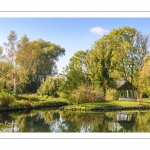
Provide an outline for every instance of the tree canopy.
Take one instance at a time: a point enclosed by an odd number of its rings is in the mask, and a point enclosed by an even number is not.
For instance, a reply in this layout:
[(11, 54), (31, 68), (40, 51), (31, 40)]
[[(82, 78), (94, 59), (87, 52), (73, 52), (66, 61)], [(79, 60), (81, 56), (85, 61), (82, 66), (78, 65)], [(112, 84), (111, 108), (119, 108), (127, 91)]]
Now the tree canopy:
[(54, 43), (48, 42), (50, 41), (44, 41), (43, 39), (33, 40), (35, 41), (30, 41), (26, 34), (18, 40), (17, 37), (17, 33), (11, 30), (8, 36), (8, 42), (4, 43), (4, 48), (5, 52), (2, 52), (2, 48), (0, 51), (1, 57), (0, 62), (1, 66), (0, 71), (1, 77), (0, 79), (4, 82), (1, 82), (2, 86), (6, 88), (10, 88), (11, 91), (13, 87), (14, 94), (15, 94), (20, 91), (21, 92), (36, 92), (40, 85), (45, 81), (48, 76), (57, 74), (57, 69), (56, 62), (59, 61), (59, 57), (65, 55), (65, 49), (58, 45)]

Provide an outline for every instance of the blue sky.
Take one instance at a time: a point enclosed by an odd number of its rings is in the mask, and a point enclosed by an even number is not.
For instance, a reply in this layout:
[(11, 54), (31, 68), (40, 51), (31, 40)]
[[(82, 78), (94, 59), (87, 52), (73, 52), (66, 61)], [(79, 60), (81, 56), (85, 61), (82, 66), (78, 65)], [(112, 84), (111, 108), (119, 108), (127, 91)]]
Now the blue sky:
[(150, 18), (0, 18), (0, 46), (3, 46), (3, 42), (7, 42), (7, 36), (9, 35), (10, 31), (11, 30), (15, 31), (18, 35), (18, 39), (20, 39), (24, 34), (28, 34), (27, 35), (30, 40), (30, 41), (35, 40), (39, 38), (41, 38), (46, 41), (50, 41), (51, 42), (59, 45), (64, 48), (65, 48), (66, 52), (65, 56), (59, 58), (59, 62), (57, 64), (59, 73), (60, 72), (62, 71), (62, 67), (64, 67), (68, 64), (69, 60), (73, 55), (76, 51), (90, 49), (92, 45), (93, 45), (95, 40), (97, 40), (103, 36), (103, 34), (107, 33), (111, 30), (115, 28), (117, 28), (125, 26), (129, 26), (135, 28), (139, 31), (143, 32), (145, 34), (149, 34), (150, 32)]

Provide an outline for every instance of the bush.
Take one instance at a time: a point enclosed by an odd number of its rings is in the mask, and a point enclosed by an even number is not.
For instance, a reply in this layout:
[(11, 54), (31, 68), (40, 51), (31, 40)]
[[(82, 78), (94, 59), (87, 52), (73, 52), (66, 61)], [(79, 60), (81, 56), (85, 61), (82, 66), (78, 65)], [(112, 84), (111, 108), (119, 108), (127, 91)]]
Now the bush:
[(78, 90), (74, 90), (68, 98), (70, 103), (73, 104), (89, 103), (96, 102), (100, 102), (104, 101), (103, 97), (103, 93), (101, 91), (95, 90), (97, 91), (92, 91), (90, 87), (80, 86)]
[(119, 98), (119, 91), (118, 91), (114, 89), (108, 89), (106, 93), (106, 100), (118, 100)]
[(40, 100), (43, 101), (47, 100), (48, 99), (48, 95), (42, 95), (44, 96), (39, 96)]
[(15, 99), (14, 96), (5, 92), (2, 92), (0, 95), (0, 106), (3, 107), (8, 107), (13, 103)]
[(59, 78), (55, 78), (51, 76), (49, 76), (46, 80), (46, 81), (42, 83), (37, 92), (38, 95), (46, 95), (51, 96), (57, 98), (55, 97), (59, 97), (59, 94), (58, 93), (61, 81)]
[(16, 105), (20, 107), (25, 107), (23, 106), (29, 107), (33, 105), (27, 100), (21, 100), (19, 101), (18, 101)]
[(39, 101), (39, 99), (37, 95), (33, 94), (31, 95), (27, 95), (28, 99), (28, 100), (33, 101)]

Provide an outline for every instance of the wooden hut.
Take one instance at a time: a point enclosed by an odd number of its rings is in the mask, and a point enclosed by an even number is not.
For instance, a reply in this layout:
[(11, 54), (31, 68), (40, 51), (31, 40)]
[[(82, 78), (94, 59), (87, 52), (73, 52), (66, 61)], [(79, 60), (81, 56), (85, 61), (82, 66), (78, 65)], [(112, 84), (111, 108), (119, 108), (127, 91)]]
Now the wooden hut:
[(132, 85), (129, 81), (127, 81), (119, 87), (118, 88), (117, 90), (121, 91), (119, 93), (119, 100), (136, 100), (137, 98), (136, 94), (135, 90), (136, 92), (136, 87)]

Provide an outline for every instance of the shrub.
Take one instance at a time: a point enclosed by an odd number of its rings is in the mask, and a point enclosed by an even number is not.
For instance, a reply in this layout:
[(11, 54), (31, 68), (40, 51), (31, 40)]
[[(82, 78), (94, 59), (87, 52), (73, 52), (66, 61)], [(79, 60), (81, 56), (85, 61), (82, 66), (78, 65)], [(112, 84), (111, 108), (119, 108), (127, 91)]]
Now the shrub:
[(32, 106), (30, 102), (27, 100), (21, 100), (17, 102), (17, 106), (23, 107), (21, 106), (28, 106), (26, 107)]
[(48, 99), (48, 95), (42, 95), (44, 96), (39, 96), (40, 100), (44, 101)]
[(119, 91), (118, 91), (114, 89), (108, 89), (106, 93), (106, 100), (118, 100), (119, 98)]
[(50, 76), (46, 79), (46, 81), (42, 83), (37, 92), (38, 95), (46, 95), (54, 97), (59, 97), (59, 93), (58, 95), (59, 88), (61, 84), (61, 79), (59, 78), (57, 78)]
[(28, 100), (33, 101), (39, 101), (39, 99), (37, 95), (33, 94), (31, 95), (27, 95), (28, 99)]
[(74, 90), (68, 98), (70, 103), (73, 104), (89, 103), (96, 102), (100, 102), (104, 101), (103, 97), (103, 93), (101, 91), (95, 90), (97, 91), (92, 91), (90, 87), (82, 86), (77, 90)]
[(4, 92), (3, 91), (0, 95), (0, 106), (4, 107), (8, 107), (13, 103), (15, 99), (14, 96), (8, 93)]

